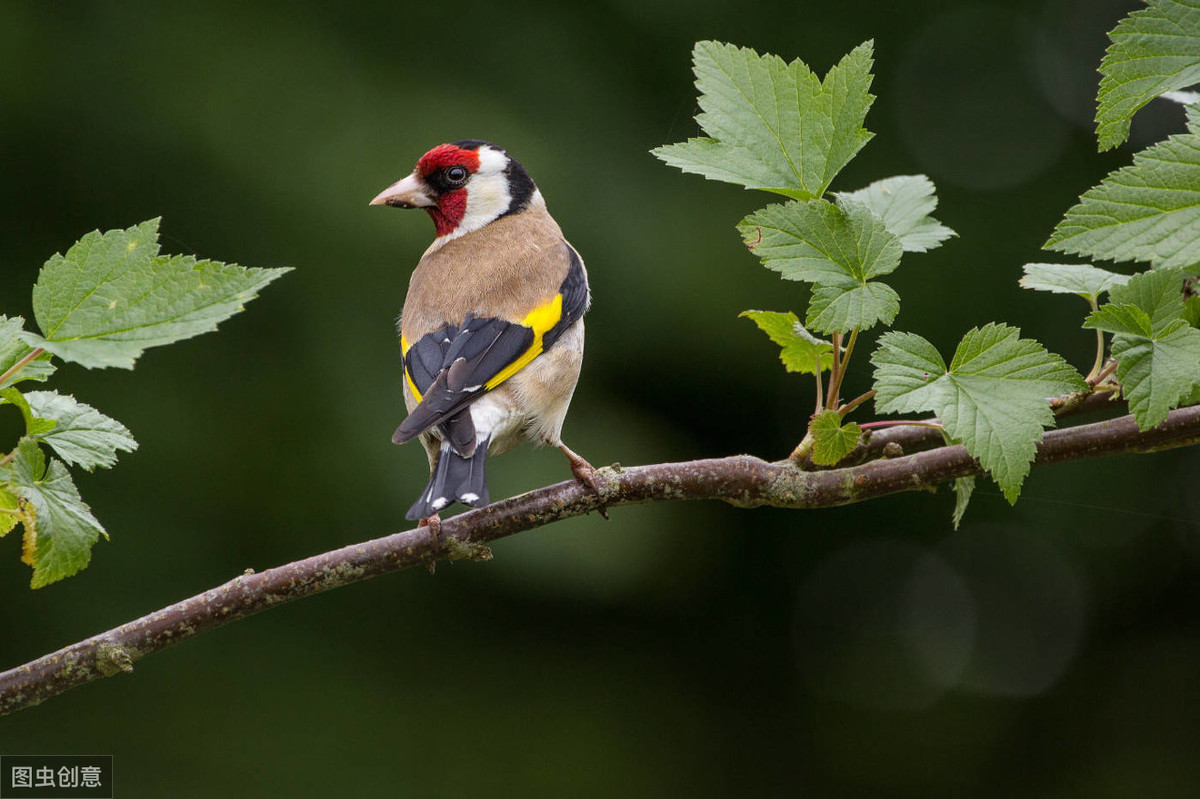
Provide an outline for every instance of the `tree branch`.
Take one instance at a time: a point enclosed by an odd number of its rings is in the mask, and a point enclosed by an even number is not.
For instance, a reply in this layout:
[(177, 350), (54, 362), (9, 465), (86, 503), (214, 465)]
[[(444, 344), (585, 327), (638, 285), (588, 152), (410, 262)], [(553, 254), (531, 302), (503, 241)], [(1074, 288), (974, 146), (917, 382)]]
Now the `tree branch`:
[[(223, 585), (0, 674), (0, 715), (31, 706), (79, 685), (132, 669), (133, 662), (175, 643), (277, 605), (435, 559), (490, 559), (485, 542), (608, 506), (670, 500), (719, 499), (740, 507), (820, 508), (854, 503), (903, 491), (927, 489), (952, 479), (983, 472), (962, 446), (931, 446), (927, 429), (912, 433), (892, 433), (892, 444), (908, 436), (922, 451), (826, 471), (802, 471), (786, 461), (773, 463), (747, 456), (623, 468), (618, 465), (599, 470), (600, 497), (573, 481), (549, 486), (442, 521), (437, 538), (426, 526), (321, 554), (259, 573), (248, 572)], [(1038, 465), (1127, 453), (1163, 450), (1200, 443), (1200, 405), (1172, 411), (1162, 425), (1142, 433), (1131, 416), (1047, 432), (1035, 460)], [(870, 443), (882, 455), (885, 447)]]

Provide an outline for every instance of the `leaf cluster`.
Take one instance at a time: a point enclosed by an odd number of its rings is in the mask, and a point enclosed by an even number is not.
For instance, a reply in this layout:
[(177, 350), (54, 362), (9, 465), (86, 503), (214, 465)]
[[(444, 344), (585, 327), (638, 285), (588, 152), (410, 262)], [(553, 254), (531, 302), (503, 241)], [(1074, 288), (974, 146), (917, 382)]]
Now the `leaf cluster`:
[(13, 449), (0, 458), (0, 538), (20, 526), (23, 530), (22, 561), (33, 568), (31, 587), (38, 588), (76, 573), (88, 565), (94, 543), (107, 533), (78, 492), (67, 466), (88, 470), (113, 467), (120, 452), (133, 452), (138, 445), (125, 425), (73, 397), (50, 390), (22, 390), (19, 383), (47, 381), (55, 371), (54, 357), (91, 368), (110, 367), (131, 368), (145, 349), (170, 343), (212, 330), (288, 269), (257, 269), (158, 253), (158, 218), (127, 229), (88, 233), (63, 255), (55, 254), (43, 265), (32, 294), (37, 332), (25, 330), (23, 318), (0, 316), (0, 405), (13, 405), (21, 414), (25, 430)]
[[(1171, 409), (1200, 401), (1200, 300), (1196, 296), (1196, 276), (1200, 269), (1200, 103), (1186, 108), (1186, 130), (1133, 155), (1132, 164), (1119, 168), (1083, 194), (1055, 228), (1044, 248), (1095, 259), (1149, 264), (1149, 270), (1130, 276), (1086, 264), (1028, 264), (1022, 286), (1033, 289), (1080, 295), (1091, 309), (1082, 326), (1097, 331), (1097, 359), (1091, 378), (1102, 375), (1107, 333), (1116, 382), (1141, 430), (1161, 424)], [(1157, 97), (1200, 81), (1200, 8), (1193, 2), (1150, 0), (1146, 8), (1130, 13), (1110, 34), (1111, 43), (1100, 66), (1101, 80), (1096, 118), (1099, 149), (1111, 149), (1126, 140), (1133, 114)], [(1100, 297), (1107, 292), (1110, 301), (1100, 306)]]
[[(708, 40), (697, 44), (692, 55), (701, 112), (696, 119), (705, 136), (655, 149), (653, 154), (680, 170), (786, 197), (749, 215), (737, 226), (744, 242), (769, 270), (812, 286), (806, 313), (744, 311), (778, 346), (786, 370), (814, 376), (817, 404), (803, 441), (791, 455), (797, 465), (833, 465), (852, 453), (867, 430), (890, 422), (848, 423), (844, 417), (873, 396), (879, 413), (931, 412), (948, 443), (961, 443), (994, 478), (1010, 502), (1017, 499), (1045, 429), (1055, 424), (1051, 398), (1120, 388), (1142, 429), (1161, 423), (1171, 408), (1200, 399), (1200, 303), (1195, 276), (1200, 258), (1200, 107), (1188, 108), (1188, 131), (1151, 147), (1082, 196), (1052, 233), (1046, 248), (1095, 258), (1149, 262), (1153, 272), (1131, 276), (1090, 265), (1026, 264), (1022, 287), (1082, 297), (1091, 311), (1083, 326), (1097, 331), (1097, 359), (1086, 379), (1063, 359), (1009, 325), (990, 321), (965, 333), (948, 365), (932, 343), (914, 333), (886, 331), (870, 359), (875, 366), (873, 390), (844, 404), (840, 398), (841, 378), (860, 333), (880, 325), (891, 326), (900, 311), (901, 297), (885, 279), (899, 267), (904, 253), (929, 251), (956, 234), (932, 216), (938, 205), (933, 183), (925, 175), (887, 177), (855, 191), (829, 192), (836, 176), (873, 136), (863, 125), (872, 103), (872, 42), (853, 49), (821, 79), (804, 63)], [(1147, 8), (1129, 15), (1111, 34), (1113, 43), (1102, 62), (1097, 127), (1101, 150), (1124, 141), (1132, 114), (1156, 96), (1200, 81), (1200, 9), (1186, 0), (1150, 0)], [(956, 480), (956, 527), (973, 489), (973, 478)], [(1111, 362), (1105, 362), (1105, 333), (1111, 334)]]
[[(905, 252), (928, 252), (956, 234), (932, 216), (938, 206), (934, 184), (924, 174), (887, 177), (855, 191), (827, 192), (839, 172), (872, 136), (863, 126), (871, 103), (872, 42), (851, 50), (821, 81), (806, 65), (726, 44), (701, 41), (694, 50), (694, 67), (702, 112), (696, 119), (707, 136), (656, 149), (653, 154), (684, 171), (788, 197), (749, 215), (737, 226), (745, 243), (767, 268), (812, 287), (804, 322), (792, 312), (745, 311), (779, 348), (786, 369), (814, 375), (817, 387), (816, 410), (793, 457), (800, 464), (835, 465), (857, 447), (866, 428), (843, 418), (874, 393), (879, 412), (934, 411), (950, 441), (962, 442), (997, 479), (1010, 499), (1015, 499), (1045, 427), (1054, 423), (1046, 398), (1086, 387), (1081, 377), (1059, 358), (1005, 325), (989, 325), (967, 332), (949, 367), (927, 340), (909, 333), (886, 333), (872, 359), (877, 366), (874, 391), (844, 404), (840, 399), (841, 380), (860, 333), (880, 325), (891, 326), (900, 311), (901, 296), (885, 279), (899, 267)], [(821, 383), (824, 371), (829, 371), (828, 389)], [(970, 496), (964, 482), (959, 497)]]

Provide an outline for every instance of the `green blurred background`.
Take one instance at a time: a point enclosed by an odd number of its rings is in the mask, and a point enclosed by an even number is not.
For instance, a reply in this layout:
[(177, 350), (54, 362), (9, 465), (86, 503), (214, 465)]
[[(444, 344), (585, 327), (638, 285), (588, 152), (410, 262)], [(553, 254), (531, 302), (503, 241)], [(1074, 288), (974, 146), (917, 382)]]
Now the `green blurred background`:
[[(402, 516), (427, 477), (423, 452), (388, 441), (403, 412), (395, 321), (411, 269), (433, 233), (427, 217), (366, 206), (434, 143), (468, 137), (497, 141), (525, 163), (590, 270), (594, 296), (585, 369), (564, 436), (595, 464), (635, 464), (746, 452), (782, 458), (800, 437), (812, 402), (810, 383), (782, 370), (773, 344), (737, 313), (748, 308), (804, 310), (806, 290), (761, 268), (739, 242), (734, 223), (771, 198), (668, 169), (647, 150), (697, 134), (689, 48), (711, 37), (803, 59), (821, 73), (861, 40), (875, 38), (878, 99), (866, 123), (877, 135), (833, 186), (850, 190), (887, 175), (927, 172), (940, 188), (939, 218), (961, 234), (932, 255), (909, 254), (893, 282), (904, 298), (897, 326), (930, 337), (947, 355), (966, 328), (998, 319), (1017, 325), (1087, 371), (1093, 343), (1078, 300), (1020, 291), (1021, 263), (1060, 260), (1038, 248), (1077, 195), (1146, 144), (1182, 128), (1182, 112), (1158, 103), (1139, 114), (1130, 147), (1098, 156), (1090, 123), (1104, 34), (1135, 3), (1091, 0), (990, 4), (849, 0), (833, 3), (612, 0), (590, 3), (42, 3), (0, 2), (1, 313), (30, 315), (29, 289), (42, 262), (86, 233), (163, 215), (164, 249), (258, 266), (297, 267), (219, 332), (146, 354), (133, 373), (61, 367), (55, 385), (127, 423), (142, 445), (111, 471), (78, 477), (82, 492), (111, 534), (82, 575), (32, 593), (14, 536), (0, 542), (0, 667), (11, 667), (236, 576), (407, 527)], [(715, 503), (628, 507), (522, 534), (494, 545), (495, 561), (402, 572), (272, 611), (138, 662), (135, 673), (87, 686), (0, 721), (0, 752), (114, 754), (118, 796), (1087, 796), (1193, 796), (1200, 781), (1200, 453), (1188, 451), (1050, 467), (1034, 472), (1014, 509), (983, 481), (960, 532), (950, 530), (950, 494), (915, 494), (824, 512), (743, 511)], [(570, 476), (558, 452), (525, 448), (492, 463), (492, 496), (507, 496)], [(851, 395), (869, 386), (870, 365), (859, 357), (847, 380)], [(4, 442), (17, 435), (16, 411), (0, 414)]]

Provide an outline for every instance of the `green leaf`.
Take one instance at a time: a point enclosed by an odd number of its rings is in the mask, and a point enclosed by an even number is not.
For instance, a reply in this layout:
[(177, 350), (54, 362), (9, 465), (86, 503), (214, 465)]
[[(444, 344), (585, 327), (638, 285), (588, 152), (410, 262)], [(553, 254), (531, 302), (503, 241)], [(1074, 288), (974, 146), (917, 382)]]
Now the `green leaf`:
[(898, 297), (891, 288), (870, 279), (892, 272), (899, 264), (903, 252), (899, 239), (887, 230), (883, 220), (860, 202), (840, 199), (837, 206), (822, 199), (771, 205), (745, 218), (738, 226), (748, 247), (763, 260), (765, 266), (781, 273), (785, 278), (817, 284), (806, 320), (807, 326), (821, 333), (829, 333), (869, 328), (880, 322), (891, 323), (899, 309)]
[(842, 284), (826, 284), (814, 289), (806, 319), (807, 323), (817, 330), (828, 333), (870, 328), (880, 321), (890, 325), (900, 309), (899, 296), (889, 285), (878, 282), (857, 283), (849, 280)]
[(1044, 248), (1093, 258), (1150, 262), (1154, 269), (1188, 266), (1200, 262), (1200, 133), (1194, 131), (1173, 136), (1133, 156), (1133, 164), (1110, 173), (1100, 184), (1087, 191), (1056, 227)]
[(1111, 302), (1132, 304), (1142, 308), (1150, 317), (1153, 329), (1159, 330), (1167, 324), (1177, 319), (1183, 318), (1187, 310), (1184, 291), (1189, 275), (1187, 270), (1176, 269), (1147, 272), (1132, 276), (1126, 285), (1114, 288), (1111, 292)]
[[(0, 376), (4, 375), (18, 363), (32, 352), (33, 348), (22, 341), (20, 335), (23, 330), (23, 318), (0, 315)], [(26, 380), (45, 381), (56, 369), (50, 361), (51, 357), (50, 352), (41, 354), (25, 365), (18, 371), (0, 381), (0, 390)]]
[(809, 428), (814, 440), (812, 455), (813, 463), (832, 466), (847, 456), (857, 446), (861, 431), (860, 425), (852, 422), (842, 425), (839, 413), (835, 410), (827, 410), (814, 415)]
[(70, 396), (51, 391), (36, 391), (27, 393), (26, 398), (36, 416), (57, 420), (57, 424), (50, 431), (36, 435), (39, 440), (46, 441), (67, 464), (77, 465), (89, 471), (97, 467), (108, 468), (115, 464), (118, 451), (132, 452), (138, 447), (129, 430), (121, 423)]
[(1125, 303), (1108, 303), (1089, 315), (1084, 322), (1084, 327), (1112, 333), (1121, 333), (1146, 336), (1153, 336), (1153, 328), (1150, 316), (1138, 306)]
[(1165, 93), (1200, 82), (1200, 9), (1193, 0), (1148, 0), (1148, 7), (1131, 13), (1108, 34), (1112, 42), (1101, 62), (1100, 71), (1103, 75), (1097, 96), (1098, 104), (1096, 116), (1097, 134), (1101, 151), (1113, 148), (1128, 139), (1131, 117), (1153, 99)]
[(947, 239), (957, 235), (953, 230), (943, 225), (930, 215), (936, 208), (938, 203), (933, 182), (925, 175), (897, 176), (873, 182), (868, 186), (855, 192), (839, 193), (838, 197), (860, 202), (883, 219), (886, 229), (899, 238), (903, 251), (924, 252), (939, 246)]
[(1186, 123), (1190, 133), (1200, 134), (1200, 103), (1193, 103), (1185, 107)]
[(955, 507), (952, 513), (952, 519), (953, 529), (957, 531), (959, 527), (967, 509), (976, 484), (975, 475), (954, 479), (953, 488), (956, 496)]
[(1200, 331), (1189, 324), (1194, 307), (1184, 300), (1184, 287), (1187, 273), (1183, 270), (1160, 270), (1133, 276), (1126, 286), (1113, 288), (1111, 301), (1086, 318), (1085, 326), (1113, 332), (1112, 355), (1118, 362), (1116, 375), (1139, 428), (1145, 430), (1160, 424), (1171, 409), (1189, 401), (1200, 384)]
[(1086, 389), (1086, 383), (1070, 365), (1032, 340), (1019, 338), (1019, 330), (998, 323), (970, 330), (961, 341), (948, 369), (932, 344), (914, 333), (885, 333), (871, 361), (875, 364), (876, 407), (879, 412), (934, 411), (950, 439), (961, 442), (998, 483), (1010, 503), (1015, 502), (1045, 427), (1055, 424), (1048, 399), (1064, 393)]
[(21, 520), (18, 514), (19, 506), (17, 497), (5, 489), (3, 485), (0, 485), (0, 539), (16, 526)]
[(0, 389), (0, 403), (6, 402), (17, 406), (21, 412), (25, 422), (27, 436), (35, 437), (53, 430), (56, 425), (54, 418), (41, 418), (31, 407), (25, 396), (16, 388)]
[(835, 176), (873, 136), (862, 125), (874, 98), (871, 94), (872, 41), (865, 42), (848, 54), (821, 80), (799, 59), (786, 63), (776, 55), (760, 55), (752, 49), (711, 41), (697, 42), (692, 55), (701, 111), (696, 120), (708, 138), (694, 138), (682, 143), (663, 146), (651, 151), (661, 160), (686, 172), (755, 189), (764, 189), (798, 199), (820, 198)]
[(1123, 335), (1114, 336), (1111, 355), (1118, 360), (1117, 376), (1135, 419), (1142, 430), (1150, 429), (1165, 420), (1170, 409), (1178, 406), (1200, 383), (1200, 331), (1188, 325), (1181, 319), (1151, 337)]
[(940, 378), (946, 371), (946, 364), (934, 345), (919, 335), (905, 332), (891, 331), (883, 335), (871, 360), (877, 367), (875, 372), (876, 408), (878, 412), (895, 412), (902, 413), (927, 410), (942, 400), (947, 391)]
[(217, 324), (239, 311), (259, 290), (289, 269), (252, 269), (210, 261), (198, 261), (192, 256), (160, 256), (157, 240), (158, 218), (128, 229), (88, 233), (65, 254), (52, 256), (42, 269), (33, 292), (34, 313), (43, 336), (23, 333), (25, 343), (42, 347), (60, 357), (89, 367), (130, 367), (146, 348), (163, 345), (216, 329)]
[(770, 339), (781, 347), (780, 358), (788, 372), (815, 373), (818, 368), (823, 371), (832, 368), (832, 344), (816, 337), (803, 326), (794, 313), (748, 310), (743, 312), (739, 316), (750, 318)]
[(12, 464), (10, 489), (33, 505), (36, 512), (34, 525), (26, 524), (24, 558), (34, 570), (30, 587), (38, 588), (79, 572), (89, 564), (92, 547), (102, 534), (107, 539), (107, 534), (81, 498), (66, 468), (60, 461), (51, 460), (47, 469), (44, 453), (33, 439), (22, 438)]
[[(1191, 295), (1186, 297), (1183, 318), (1191, 325), (1195, 327), (1200, 327), (1200, 295)], [(1195, 286), (1200, 286), (1200, 278), (1198, 278), (1196, 283), (1193, 284), (1193, 292)]]
[(1077, 295), (1093, 304), (1098, 301), (1099, 296), (1114, 286), (1123, 285), (1129, 281), (1128, 276), (1095, 267), (1089, 264), (1070, 265), (1061, 264), (1031, 263), (1024, 265), (1024, 275), (1019, 282), (1020, 286), (1027, 289)]

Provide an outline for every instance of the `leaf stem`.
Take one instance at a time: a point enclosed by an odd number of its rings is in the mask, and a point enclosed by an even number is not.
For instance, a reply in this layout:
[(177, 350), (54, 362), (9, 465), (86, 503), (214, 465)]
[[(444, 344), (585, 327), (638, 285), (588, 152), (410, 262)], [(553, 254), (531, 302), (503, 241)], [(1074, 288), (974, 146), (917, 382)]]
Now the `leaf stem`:
[(882, 421), (870, 422), (860, 424), (860, 429), (880, 429), (901, 426), (914, 426), (930, 428), (940, 430), (944, 430), (943, 426), (938, 422), (934, 420), (884, 420)]
[(815, 440), (810, 430), (806, 430), (806, 435), (789, 456), (788, 460), (798, 467), (802, 467), (804, 462), (810, 454), (814, 446)]
[(875, 396), (876, 392), (873, 388), (837, 409), (842, 419), (855, 409)]
[(1096, 386), (1113, 373), (1118, 366), (1118, 362), (1112, 358), (1106, 365), (1095, 374), (1087, 379), (1088, 384), (1094, 388)]
[(859, 333), (859, 329), (852, 330), (848, 341), (844, 349), (841, 373), (844, 374), (847, 365), (853, 350)]
[[(1085, 379), (1089, 385), (1095, 385), (1094, 380), (1102, 368), (1104, 361), (1104, 332), (1099, 329), (1096, 330), (1097, 342), (1097, 352), (1093, 367)], [(1092, 311), (1095, 312), (1099, 309), (1095, 298), (1089, 297), (1087, 299)]]
[(859, 331), (855, 329), (850, 332), (844, 350), (841, 349), (842, 338), (840, 333), (833, 333), (833, 368), (826, 400), (826, 407), (837, 408), (839, 404), (840, 391), (847, 366), (855, 345)]
[(814, 372), (816, 383), (816, 401), (814, 414), (820, 413), (824, 409), (823, 400), (823, 393), (824, 391), (822, 378), (821, 357), (818, 353), (816, 366)]
[(21, 370), (26, 365), (34, 360), (45, 352), (44, 348), (38, 346), (17, 362), (2, 374), (0, 374), (0, 386), (4, 383), (11, 377)]
[(836, 397), (840, 381), (841, 353), (841, 332), (834, 332), (832, 336), (832, 360), (830, 380), (826, 395), (825, 406), (833, 408), (837, 407)]
[(844, 376), (847, 370), (849, 361), (859, 334), (858, 329), (852, 330), (843, 352), (842, 361), (839, 371), (839, 377), (837, 389), (834, 399), (834, 408), (839, 402), (840, 391), (844, 380)]

